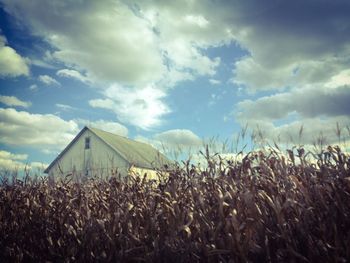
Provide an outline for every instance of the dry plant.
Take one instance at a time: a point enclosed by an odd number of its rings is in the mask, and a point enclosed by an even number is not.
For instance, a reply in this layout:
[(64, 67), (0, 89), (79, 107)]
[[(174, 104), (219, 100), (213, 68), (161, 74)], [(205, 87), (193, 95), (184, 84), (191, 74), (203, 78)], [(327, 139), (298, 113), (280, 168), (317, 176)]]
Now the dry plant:
[(91, 179), (81, 184), (75, 183), (68, 177), (51, 186), (46, 179), (30, 180), (28, 174), (24, 180), (14, 179), (10, 181), (3, 179), (0, 188), (0, 257), (2, 262), (32, 261), (37, 262), (116, 262), (120, 261), (177, 262), (199, 261), (222, 262), (346, 262), (350, 257), (350, 157), (337, 146), (329, 146), (310, 163), (307, 158), (308, 154), (303, 148), (293, 148), (282, 154), (272, 148), (268, 151), (252, 151), (236, 161), (224, 160), (206, 150), (204, 154), (208, 163), (207, 167), (199, 168), (187, 162), (172, 169), (169, 176), (156, 186), (141, 177), (125, 182), (116, 179), (104, 180)]

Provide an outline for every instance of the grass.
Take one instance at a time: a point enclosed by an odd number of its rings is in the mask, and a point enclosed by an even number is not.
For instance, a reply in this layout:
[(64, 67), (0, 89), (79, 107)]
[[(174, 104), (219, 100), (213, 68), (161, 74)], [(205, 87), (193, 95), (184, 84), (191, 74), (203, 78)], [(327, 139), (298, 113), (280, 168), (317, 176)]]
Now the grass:
[(73, 183), (67, 178), (52, 185), (45, 179), (31, 180), (29, 176), (22, 180), (7, 181), (4, 177), (0, 189), (0, 256), (3, 262), (23, 261), (48, 262), (74, 261), (91, 262), (99, 261), (106, 262), (124, 261), (169, 262), (203, 261), (218, 262), (346, 262), (350, 257), (350, 157), (337, 146), (330, 146), (315, 154), (297, 146), (288, 150), (283, 154), (272, 147), (263, 151), (256, 151), (228, 160), (210, 154), (208, 150), (203, 154), (209, 164), (203, 168), (187, 162), (173, 167), (168, 178), (164, 178), (157, 184), (138, 178), (126, 183), (113, 178), (104, 181), (91, 179), (82, 184)]

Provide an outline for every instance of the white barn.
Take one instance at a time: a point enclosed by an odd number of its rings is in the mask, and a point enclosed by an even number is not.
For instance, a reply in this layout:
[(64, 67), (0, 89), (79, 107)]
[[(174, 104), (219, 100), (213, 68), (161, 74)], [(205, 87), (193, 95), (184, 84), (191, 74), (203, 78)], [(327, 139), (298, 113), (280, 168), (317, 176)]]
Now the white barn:
[(147, 144), (131, 140), (127, 138), (108, 132), (94, 128), (84, 127), (72, 141), (68, 145), (46, 169), (44, 172), (48, 174), (50, 179), (54, 179), (70, 175), (75, 179), (79, 181), (85, 177), (95, 177), (104, 178), (116, 175), (123, 177), (139, 174), (142, 175), (147, 173), (148, 177), (156, 179), (156, 170), (163, 169), (165, 165), (170, 165), (170, 161), (158, 151), (151, 146)]

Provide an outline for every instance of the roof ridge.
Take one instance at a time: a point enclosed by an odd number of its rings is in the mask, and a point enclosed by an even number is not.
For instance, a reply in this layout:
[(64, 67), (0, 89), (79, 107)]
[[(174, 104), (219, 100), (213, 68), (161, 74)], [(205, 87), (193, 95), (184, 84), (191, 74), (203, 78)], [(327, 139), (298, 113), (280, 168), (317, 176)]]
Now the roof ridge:
[(86, 127), (91, 130), (92, 129), (93, 129), (107, 133), (108, 133), (112, 135), (120, 137), (129, 141), (133, 143), (137, 143), (145, 145), (152, 148), (157, 151), (159, 151), (152, 146), (152, 145), (142, 142), (135, 140), (132, 139), (124, 136), (122, 136), (118, 134), (107, 131), (97, 128), (91, 127)]
[[(159, 161), (159, 164), (163, 162), (162, 159), (167, 160), (165, 156), (163, 157), (159, 150), (149, 144), (137, 141), (106, 131), (96, 128), (88, 127), (88, 129), (98, 137), (105, 143), (111, 147), (123, 158), (131, 164), (133, 164), (139, 167), (143, 166), (149, 168), (158, 166), (156, 165)], [(129, 152), (125, 152), (125, 145), (129, 145), (128, 149), (133, 150), (133, 154), (130, 155)], [(114, 144), (118, 142), (122, 148)], [(111, 138), (107, 139), (112, 136), (113, 144), (110, 140)], [(145, 150), (151, 155), (145, 154)], [(142, 160), (140, 164), (139, 160)]]

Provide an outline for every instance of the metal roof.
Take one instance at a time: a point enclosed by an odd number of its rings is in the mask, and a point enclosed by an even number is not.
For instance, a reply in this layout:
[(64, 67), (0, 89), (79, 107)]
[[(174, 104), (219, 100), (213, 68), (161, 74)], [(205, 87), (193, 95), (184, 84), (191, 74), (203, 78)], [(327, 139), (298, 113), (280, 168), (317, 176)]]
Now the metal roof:
[(165, 165), (170, 165), (171, 163), (166, 157), (157, 150), (148, 144), (136, 141), (108, 132), (99, 129), (88, 127), (84, 127), (78, 134), (67, 146), (55, 159), (45, 170), (44, 173), (48, 173), (51, 168), (72, 146), (86, 130), (89, 130), (120, 155), (128, 162), (130, 166), (133, 165), (140, 168), (154, 169), (163, 167)]
[(91, 131), (117, 152), (131, 165), (142, 168), (149, 168), (147, 169), (160, 168), (165, 164), (169, 165), (170, 161), (162, 154), (157, 150), (148, 144), (136, 141), (108, 132), (99, 129), (93, 128), (87, 128)]

